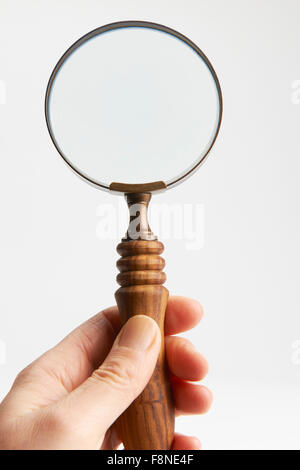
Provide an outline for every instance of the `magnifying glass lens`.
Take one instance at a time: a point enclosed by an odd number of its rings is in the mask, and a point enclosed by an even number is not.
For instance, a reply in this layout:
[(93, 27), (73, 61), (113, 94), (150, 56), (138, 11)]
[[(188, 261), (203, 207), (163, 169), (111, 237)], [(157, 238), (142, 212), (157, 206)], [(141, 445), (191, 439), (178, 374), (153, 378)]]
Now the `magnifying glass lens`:
[(100, 31), (76, 44), (65, 54), (56, 67), (49, 82), (46, 99), (46, 108), (49, 131), (56, 146), (62, 156), (76, 172), (100, 187), (108, 188), (112, 182), (135, 184), (163, 181), (167, 186), (171, 185), (195, 167), (205, 157), (215, 138), (219, 126), (221, 110), (218, 83), (209, 62), (185, 41), (167, 32), (149, 27), (118, 27), (104, 32)]

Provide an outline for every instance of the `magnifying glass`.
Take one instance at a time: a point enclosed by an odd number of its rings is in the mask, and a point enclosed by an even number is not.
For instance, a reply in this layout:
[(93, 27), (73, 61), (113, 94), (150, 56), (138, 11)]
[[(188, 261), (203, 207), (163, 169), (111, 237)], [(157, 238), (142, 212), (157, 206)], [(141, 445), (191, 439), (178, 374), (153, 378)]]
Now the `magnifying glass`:
[[(120, 272), (116, 278), (120, 286), (115, 295), (122, 321), (136, 314), (150, 315), (159, 325), (163, 335), (165, 310), (169, 293), (165, 287), (164, 261), (161, 256), (163, 245), (151, 231), (147, 217), (147, 209), (152, 194), (172, 188), (193, 174), (205, 160), (217, 137), (222, 120), (222, 95), (218, 78), (208, 58), (192, 41), (175, 30), (159, 24), (141, 21), (125, 21), (105, 25), (90, 32), (74, 43), (59, 60), (51, 75), (46, 92), (45, 109), (47, 126), (52, 140), (59, 154), (74, 172), (89, 184), (113, 194), (125, 194), (130, 212), (129, 227), (117, 250), (121, 257), (116, 264)], [(174, 430), (174, 411), (163, 347), (153, 375), (146, 388), (119, 419), (117, 424), (125, 449), (170, 449)]]

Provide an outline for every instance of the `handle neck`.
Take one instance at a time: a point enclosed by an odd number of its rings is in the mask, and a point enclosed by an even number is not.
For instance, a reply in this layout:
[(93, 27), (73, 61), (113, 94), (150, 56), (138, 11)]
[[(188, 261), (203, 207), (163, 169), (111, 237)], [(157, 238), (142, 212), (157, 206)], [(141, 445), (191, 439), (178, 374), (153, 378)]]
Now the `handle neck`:
[(129, 224), (126, 235), (122, 240), (122, 242), (130, 241), (135, 240), (156, 240), (157, 238), (153, 233), (150, 228), (148, 221), (148, 209), (149, 203), (151, 199), (151, 193), (128, 193), (124, 195), (128, 205), (130, 217)]

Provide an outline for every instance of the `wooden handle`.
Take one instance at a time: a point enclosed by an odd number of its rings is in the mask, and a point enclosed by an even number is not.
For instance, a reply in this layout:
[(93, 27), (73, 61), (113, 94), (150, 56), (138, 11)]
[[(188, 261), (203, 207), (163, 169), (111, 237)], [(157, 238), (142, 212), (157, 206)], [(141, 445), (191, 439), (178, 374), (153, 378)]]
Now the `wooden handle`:
[(151, 316), (158, 324), (162, 334), (162, 345), (158, 361), (152, 377), (143, 392), (131, 405), (118, 420), (117, 427), (126, 450), (167, 450), (171, 448), (174, 430), (174, 409), (164, 352), (164, 319), (166, 306), (168, 298), (168, 291), (163, 285), (166, 275), (162, 272), (165, 262), (159, 255), (163, 252), (163, 244), (155, 240), (138, 240), (134, 241), (124, 241), (118, 245), (117, 250), (121, 257), (117, 263), (120, 272), (116, 278), (120, 286), (115, 295), (118, 306), (123, 322), (127, 321), (131, 316), (141, 314)]

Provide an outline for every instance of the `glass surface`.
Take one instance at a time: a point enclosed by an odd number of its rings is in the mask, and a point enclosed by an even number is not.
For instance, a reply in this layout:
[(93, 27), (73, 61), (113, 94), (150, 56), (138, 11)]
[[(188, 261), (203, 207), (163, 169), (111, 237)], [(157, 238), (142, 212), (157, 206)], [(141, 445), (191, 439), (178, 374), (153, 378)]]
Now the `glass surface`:
[(156, 181), (171, 182), (194, 166), (206, 153), (214, 137), (220, 115), (220, 104), (214, 79), (207, 65), (193, 49), (181, 40), (167, 33), (153, 29), (138, 27), (132, 27), (112, 30), (93, 37), (74, 50), (60, 68), (54, 80), (49, 98), (49, 121), (52, 134), (60, 151), (68, 162), (82, 174), (97, 183), (107, 186), (112, 182), (133, 183), (144, 183)]

